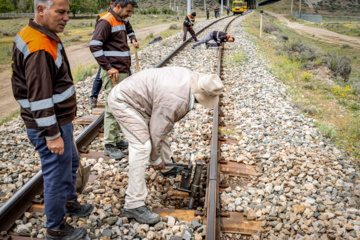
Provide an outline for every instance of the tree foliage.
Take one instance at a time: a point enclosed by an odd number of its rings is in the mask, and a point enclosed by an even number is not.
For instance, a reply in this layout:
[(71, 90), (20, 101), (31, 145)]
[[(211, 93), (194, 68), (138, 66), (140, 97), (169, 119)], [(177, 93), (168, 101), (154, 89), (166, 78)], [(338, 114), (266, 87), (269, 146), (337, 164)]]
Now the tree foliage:
[(13, 11), (15, 8), (11, 0), (0, 0), (0, 13), (4, 13)]

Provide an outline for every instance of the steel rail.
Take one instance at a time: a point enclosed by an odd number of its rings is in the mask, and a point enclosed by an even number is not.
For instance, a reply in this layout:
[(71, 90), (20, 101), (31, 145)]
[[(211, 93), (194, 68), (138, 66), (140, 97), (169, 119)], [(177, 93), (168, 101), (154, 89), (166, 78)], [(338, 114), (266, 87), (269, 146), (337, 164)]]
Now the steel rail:
[[(213, 126), (212, 138), (211, 147), (211, 157), (208, 169), (208, 173), (206, 196), (205, 206), (206, 210), (206, 240), (216, 240), (220, 239), (220, 220), (219, 216), (220, 212), (219, 189), (220, 179), (219, 165), (218, 161), (220, 152), (219, 145), (218, 135), (219, 117), (219, 102), (214, 109)], [(223, 53), (223, 49), (219, 49), (218, 67), (217, 72), (218, 76), (221, 77), (221, 66)], [(224, 32), (226, 32), (231, 23), (237, 18), (241, 16), (240, 15), (229, 22), (224, 28)]]
[[(11, 228), (15, 221), (20, 218), (23, 213), (32, 205), (32, 201), (36, 195), (40, 195), (43, 191), (43, 184), (42, 171), (40, 171), (33, 177), (18, 191), (2, 206), (0, 208), (0, 232), (3, 236)], [(99, 130), (103, 123), (104, 119), (104, 113), (97, 118), (87, 127), (80, 134), (75, 140), (76, 145), (80, 151), (84, 151), (87, 145), (96, 137), (99, 132)], [(166, 57), (158, 64), (153, 68), (158, 68), (163, 66), (191, 40), (190, 37)], [(217, 22), (233, 16), (228, 16), (219, 19), (209, 24), (197, 32), (196, 36), (212, 25)]]

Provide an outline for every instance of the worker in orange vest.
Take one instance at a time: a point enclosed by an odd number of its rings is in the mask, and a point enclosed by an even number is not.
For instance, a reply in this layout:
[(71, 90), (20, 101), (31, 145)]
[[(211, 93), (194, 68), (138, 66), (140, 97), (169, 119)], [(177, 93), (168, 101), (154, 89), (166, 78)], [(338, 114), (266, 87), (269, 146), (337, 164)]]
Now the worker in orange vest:
[(193, 29), (193, 27), (195, 23), (196, 12), (193, 12), (185, 17), (185, 20), (183, 24), (183, 33), (184, 31), (183, 40), (184, 41), (186, 40), (187, 32), (190, 32), (191, 35), (196, 42), (198, 41), (196, 37), (196, 35)]

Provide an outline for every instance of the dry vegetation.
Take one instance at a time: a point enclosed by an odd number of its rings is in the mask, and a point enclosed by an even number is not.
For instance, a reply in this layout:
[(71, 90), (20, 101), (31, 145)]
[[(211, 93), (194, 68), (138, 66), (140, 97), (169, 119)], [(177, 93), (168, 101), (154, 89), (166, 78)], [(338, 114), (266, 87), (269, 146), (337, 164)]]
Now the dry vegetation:
[[(360, 50), (349, 46), (342, 46), (325, 43), (306, 38), (297, 34), (270, 16), (264, 14), (264, 31), (262, 40), (257, 42), (261, 50), (268, 59), (272, 66), (269, 70), (276, 74), (288, 87), (293, 100), (293, 105), (305, 114), (317, 120), (317, 124), (322, 134), (338, 144), (341, 147), (351, 152), (358, 158), (360, 157), (360, 100), (359, 96), (360, 92), (360, 61), (358, 57), (360, 54)], [(260, 15), (256, 13), (249, 17), (246, 21), (246, 28), (249, 33), (257, 37), (259, 36), (259, 21)]]

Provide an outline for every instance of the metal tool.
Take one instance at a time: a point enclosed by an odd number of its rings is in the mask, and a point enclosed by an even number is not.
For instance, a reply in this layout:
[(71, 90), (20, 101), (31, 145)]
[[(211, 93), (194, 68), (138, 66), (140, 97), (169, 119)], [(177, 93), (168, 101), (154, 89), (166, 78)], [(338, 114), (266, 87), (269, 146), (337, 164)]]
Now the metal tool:
[[(192, 170), (193, 166), (190, 160), (189, 164), (167, 163), (165, 163), (165, 166), (172, 167), (177, 167), (182, 168), (181, 179), (180, 185), (178, 186), (175, 184), (173, 185), (173, 189), (189, 193), (190, 194), (189, 209), (192, 209), (194, 206), (195, 200), (201, 197), (204, 190), (200, 183), (202, 176), (203, 169), (206, 164), (204, 160), (197, 160), (196, 162), (194, 174), (193, 178), (192, 176)], [(192, 183), (191, 181), (192, 178)]]

